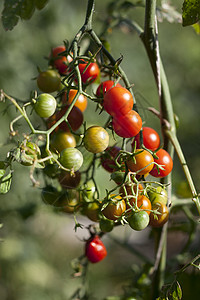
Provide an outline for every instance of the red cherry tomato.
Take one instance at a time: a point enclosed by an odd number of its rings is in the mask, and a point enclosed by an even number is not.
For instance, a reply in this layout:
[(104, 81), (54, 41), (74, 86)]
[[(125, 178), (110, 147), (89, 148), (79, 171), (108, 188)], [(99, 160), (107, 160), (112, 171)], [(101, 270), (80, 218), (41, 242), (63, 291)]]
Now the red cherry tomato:
[(132, 110), (125, 115), (120, 117), (113, 118), (113, 123), (112, 121), (113, 128), (115, 132), (118, 136), (126, 138), (130, 138), (135, 136), (138, 134), (142, 127), (142, 120), (140, 116), (136, 111)]
[(102, 260), (106, 257), (107, 253), (107, 251), (104, 244), (103, 243), (100, 239), (98, 235), (96, 235), (88, 240), (85, 245), (85, 254), (88, 259), (91, 263), (96, 263)]
[(120, 148), (116, 146), (111, 146), (113, 147), (108, 147), (102, 155), (101, 158), (101, 164), (103, 168), (107, 171), (111, 173), (115, 171), (117, 168), (115, 161), (115, 159), (120, 150)]
[(126, 88), (122, 87), (117, 87), (117, 86), (110, 89), (105, 93), (104, 98), (103, 104), (104, 108), (111, 116), (116, 117), (124, 116), (125, 115), (132, 110), (134, 101), (133, 102), (133, 97), (132, 95)]
[(54, 48), (53, 47), (51, 54), (51, 58), (56, 69), (58, 69), (59, 73), (62, 74), (66, 74), (68, 66), (68, 63), (72, 61), (73, 60), (71, 56), (69, 54), (67, 57), (64, 55), (58, 55), (61, 53), (67, 50), (65, 46), (58, 46)]
[(158, 158), (159, 159), (154, 159), (155, 162), (160, 165), (164, 168), (164, 170), (160, 169), (158, 171), (158, 168), (155, 164), (152, 170), (150, 172), (151, 175), (158, 178), (166, 177), (172, 171), (173, 167), (173, 161), (171, 157), (167, 151), (163, 149), (159, 149), (156, 153), (156, 155)]
[(98, 86), (96, 93), (96, 96), (99, 97), (103, 97), (107, 91), (116, 86), (117, 87), (122, 87), (121, 84), (117, 83), (116, 85), (115, 82), (111, 80), (107, 80), (103, 82)]
[[(78, 91), (73, 89), (72, 88), (69, 92), (65, 92), (62, 96), (62, 102), (65, 104), (71, 104), (76, 95)], [(87, 99), (84, 95), (80, 94), (75, 103), (75, 106), (79, 108), (82, 112), (84, 112), (87, 106)]]
[(134, 158), (127, 161), (127, 165), (130, 171), (135, 172), (139, 172), (136, 174), (140, 175), (144, 175), (149, 173), (152, 169), (154, 165), (154, 161), (153, 157), (147, 150), (141, 149), (136, 149), (136, 151), (135, 153), (139, 152), (141, 153), (136, 154)]
[(83, 63), (81, 62), (78, 66), (81, 74), (81, 78), (83, 83), (86, 84), (86, 83), (90, 83), (94, 82), (97, 78), (99, 76), (100, 72), (98, 65), (95, 62), (91, 63), (87, 66), (87, 62)]
[[(159, 135), (153, 128), (147, 127), (143, 127), (142, 131), (143, 139), (143, 145), (148, 149), (153, 151), (157, 150), (160, 145), (160, 139)], [(136, 141), (136, 148), (140, 148), (141, 144), (140, 143), (140, 133), (136, 135), (132, 145), (133, 145), (133, 148)]]

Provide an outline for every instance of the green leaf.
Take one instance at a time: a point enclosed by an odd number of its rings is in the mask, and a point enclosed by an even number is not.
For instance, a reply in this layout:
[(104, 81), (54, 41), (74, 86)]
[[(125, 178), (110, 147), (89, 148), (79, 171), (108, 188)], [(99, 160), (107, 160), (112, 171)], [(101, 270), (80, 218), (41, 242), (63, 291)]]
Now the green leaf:
[(183, 26), (187, 26), (192, 25), (196, 23), (200, 20), (200, 0), (184, 0), (183, 6), (182, 10), (183, 10), (182, 16), (183, 22)]
[(9, 174), (5, 175), (5, 172), (7, 172), (3, 169), (1, 169), (0, 172), (0, 194), (6, 194), (10, 189), (12, 178), (12, 173), (10, 172)]
[(48, 2), (50, 0), (35, 0), (35, 5), (38, 10), (40, 10), (44, 8)]

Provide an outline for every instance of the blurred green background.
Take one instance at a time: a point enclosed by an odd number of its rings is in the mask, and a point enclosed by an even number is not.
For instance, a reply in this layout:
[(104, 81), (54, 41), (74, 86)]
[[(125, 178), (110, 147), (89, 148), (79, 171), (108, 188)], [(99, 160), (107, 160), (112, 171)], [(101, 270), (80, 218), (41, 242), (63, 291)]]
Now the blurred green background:
[[(0, 248), (0, 300), (43, 300), (48, 299), (55, 300), (68, 299), (80, 283), (78, 279), (72, 279), (70, 261), (76, 257), (82, 254), (84, 244), (80, 240), (87, 236), (87, 231), (79, 229), (75, 235), (73, 217), (55, 212), (41, 201), (40, 190), (32, 187), (29, 177), (29, 169), (16, 164), (11, 191), (7, 195), (0, 195), (1, 221), (4, 225), (1, 231), (2, 242)], [(29, 21), (20, 21), (13, 31), (5, 32), (0, 23), (0, 88), (9, 94), (24, 100), (28, 99), (31, 90), (36, 89), (36, 82), (32, 79), (37, 76), (37, 66), (44, 70), (47, 66), (47, 61), (43, 58), (49, 55), (51, 47), (59, 45), (67, 38), (70, 42), (84, 21), (87, 0), (64, 1), (50, 0), (48, 5), (41, 11), (37, 11)], [(159, 26), (159, 37), (161, 54), (168, 79), (175, 112), (180, 120), (180, 126), (178, 130), (178, 137), (182, 146), (197, 189), (199, 192), (200, 140), (199, 130), (200, 126), (200, 107), (199, 103), (200, 87), (199, 75), (200, 59), (200, 38), (192, 28), (184, 28), (179, 24), (173, 24), (163, 21)], [(157, 91), (148, 60), (142, 44), (136, 34), (115, 29), (110, 35), (109, 40), (113, 56), (117, 59), (122, 53), (124, 57), (122, 65), (129, 78), (130, 82), (134, 84), (134, 90), (139, 110), (147, 126), (151, 126), (159, 131), (159, 120), (146, 110), (149, 105), (159, 108)], [(135, 262), (142, 263), (133, 254), (125, 250), (107, 236), (104, 240), (108, 249), (108, 257), (100, 264), (90, 266), (90, 273), (91, 293), (98, 299), (103, 299), (106, 295), (122, 293), (122, 286), (132, 278), (132, 266)], [(130, 242), (152, 259), (154, 250), (149, 238), (149, 229), (145, 230), (143, 234), (134, 232), (127, 228), (114, 229), (113, 235), (123, 238), (129, 235)], [(4, 115), (5, 104), (1, 103), (0, 108), (0, 142), (1, 148), (0, 157), (2, 161), (12, 146), (8, 133), (10, 120), (15, 116), (15, 110), (10, 107)], [(94, 17), (94, 28), (98, 34), (102, 28), (101, 20), (104, 19), (106, 6), (110, 1), (106, 0), (97, 2)], [(173, 191), (180, 194), (185, 192), (180, 187), (184, 180), (184, 176), (176, 156), (175, 157), (173, 178), (174, 182)], [(112, 187), (108, 174), (102, 170), (98, 171), (97, 180), (102, 189)], [(174, 241), (172, 235), (171, 240), (174, 246), (170, 248), (169, 257), (178, 254), (185, 241), (185, 237), (180, 237)], [(90, 103), (84, 117), (91, 124), (97, 122), (94, 105)], [(132, 14), (142, 26), (144, 14), (142, 9), (138, 9)], [(180, 13), (182, 1), (176, 0), (172, 2)], [(97, 118), (100, 125), (104, 121), (105, 114)], [(89, 221), (80, 218), (80, 223), (87, 225)], [(0, 12), (4, 6), (1, 0), (0, 5)], [(192, 299), (187, 297), (187, 291), (184, 299)]]

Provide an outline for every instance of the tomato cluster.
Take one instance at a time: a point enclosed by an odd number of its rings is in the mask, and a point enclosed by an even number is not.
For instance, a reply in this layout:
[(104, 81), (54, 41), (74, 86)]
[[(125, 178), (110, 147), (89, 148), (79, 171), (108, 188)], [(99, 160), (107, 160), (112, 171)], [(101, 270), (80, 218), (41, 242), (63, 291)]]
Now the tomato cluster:
[[(100, 80), (100, 76), (108, 76), (98, 59), (83, 57), (79, 56), (75, 58), (72, 52), (68, 53), (66, 46), (59, 46), (52, 49), (49, 58), (49, 65), (47, 70), (38, 72), (37, 85), (41, 93), (33, 98), (33, 107), (37, 115), (44, 119), (48, 136), (44, 144), (39, 148), (37, 144), (32, 141), (26, 140), (20, 144), (19, 153), (15, 155), (23, 165), (39, 167), (43, 170), (46, 184), (41, 193), (44, 203), (53, 206), (56, 210), (69, 214), (78, 214), (88, 219), (97, 225), (85, 244), (85, 255), (90, 262), (95, 263), (100, 261), (108, 254), (100, 236), (105, 233), (112, 231), (115, 226), (127, 224), (130, 228), (139, 231), (148, 227), (161, 227), (167, 222), (169, 214), (167, 206), (167, 191), (161, 183), (145, 179), (149, 175), (158, 178), (166, 177), (172, 170), (173, 162), (166, 150), (162, 149), (159, 134), (152, 128), (143, 126), (142, 118), (135, 109), (133, 96), (129, 89), (118, 82), (121, 78), (111, 73), (108, 79), (100, 82), (92, 96), (87, 91), (89, 86)], [(93, 102), (100, 111), (104, 111), (108, 116), (108, 120), (103, 127), (98, 124), (88, 124), (84, 117), (88, 105), (88, 101)], [(101, 196), (95, 174), (97, 168), (101, 168), (110, 175), (110, 179), (114, 182), (114, 188), (109, 192), (105, 186), (106, 195)], [(111, 143), (113, 135), (115, 142)]]

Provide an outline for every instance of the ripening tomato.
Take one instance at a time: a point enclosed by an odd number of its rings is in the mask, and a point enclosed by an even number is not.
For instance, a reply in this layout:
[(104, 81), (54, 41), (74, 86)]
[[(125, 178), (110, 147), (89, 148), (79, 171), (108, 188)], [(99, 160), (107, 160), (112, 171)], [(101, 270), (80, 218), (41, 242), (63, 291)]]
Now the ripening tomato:
[(138, 175), (144, 175), (149, 173), (152, 169), (154, 165), (154, 161), (153, 157), (147, 150), (141, 149), (136, 149), (136, 155), (132, 158), (128, 160), (127, 161), (127, 165), (130, 171), (135, 172), (137, 172)]
[[(68, 92), (67, 90), (62, 96), (62, 100), (63, 104), (69, 104), (67, 105), (71, 104), (76, 95), (78, 91), (74, 89), (72, 89)], [(87, 106), (87, 99), (84, 95), (80, 94), (75, 103), (75, 106), (79, 108), (82, 112), (84, 112)]]
[(107, 80), (103, 82), (98, 86), (96, 93), (96, 96), (99, 97), (103, 98), (103, 97), (107, 91), (109, 91), (111, 88), (116, 87), (122, 87), (121, 84), (117, 83), (113, 82), (115, 81), (109, 80)]
[(82, 64), (82, 60), (81, 62), (78, 66), (80, 71), (82, 82), (85, 84), (91, 83), (95, 81), (96, 80), (100, 73), (99, 67), (98, 67), (97, 63), (93, 62), (94, 63), (89, 63), (88, 67), (87, 64), (87, 62), (83, 63)]
[(108, 219), (112, 220), (116, 220), (125, 212), (126, 208), (126, 204), (124, 200), (123, 200), (121, 196), (112, 194), (110, 196), (110, 200), (108, 204), (103, 210), (102, 212), (104, 216)]
[(136, 111), (132, 110), (127, 113), (127, 114), (120, 117), (113, 118), (112, 126), (113, 124), (113, 129), (118, 136), (125, 138), (130, 138), (136, 136), (140, 131), (142, 127), (142, 120), (140, 116)]
[(84, 203), (82, 210), (82, 214), (86, 215), (90, 220), (94, 222), (98, 222), (99, 220), (99, 209), (100, 207), (98, 202), (97, 201), (93, 201), (93, 202)]
[(168, 200), (168, 196), (167, 191), (166, 189), (161, 187), (162, 186), (155, 187), (151, 186), (147, 191), (148, 195), (149, 198), (152, 204), (152, 206), (155, 202), (159, 202), (162, 203), (166, 205)]
[(81, 173), (78, 171), (74, 172), (74, 174), (71, 174), (71, 172), (69, 172), (62, 170), (60, 174), (58, 179), (60, 184), (61, 185), (63, 189), (71, 189), (75, 188), (79, 185), (81, 178)]
[(53, 65), (57, 70), (58, 68), (59, 73), (63, 75), (66, 74), (68, 68), (68, 64), (74, 59), (69, 55), (66, 57), (65, 55), (61, 55), (62, 52), (66, 51), (66, 47), (64, 46), (58, 46), (54, 48), (53, 47), (50, 58), (52, 61)]
[(132, 95), (127, 89), (123, 87), (118, 87), (116, 86), (112, 88), (105, 93), (103, 103), (104, 108), (111, 116), (116, 117), (120, 117), (125, 115), (132, 110), (134, 101), (133, 102), (133, 97)]
[(144, 229), (148, 226), (149, 222), (149, 216), (147, 212), (145, 211), (140, 210), (135, 212), (128, 218), (128, 222), (131, 228), (137, 231), (140, 231)]
[(54, 187), (50, 185), (48, 185), (43, 188), (41, 193), (41, 197), (44, 203), (50, 205), (57, 206), (58, 203), (61, 196), (61, 193)]
[(85, 148), (90, 152), (95, 153), (99, 153), (103, 151), (108, 147), (109, 141), (109, 135), (106, 130), (102, 127), (98, 126), (90, 126), (86, 131), (83, 139)]
[(158, 166), (156, 165), (155, 164), (153, 168), (150, 172), (151, 175), (158, 178), (167, 177), (165, 176), (169, 175), (173, 168), (173, 161), (171, 157), (167, 151), (163, 149), (160, 149), (155, 153), (158, 158), (153, 160), (164, 168), (164, 170), (160, 169), (160, 167), (158, 171)]
[(98, 235), (94, 235), (96, 236), (92, 237), (86, 242), (85, 247), (85, 254), (89, 261), (93, 263), (96, 263), (102, 260), (106, 257), (107, 253), (107, 251), (104, 244), (103, 243), (100, 239)]
[(99, 224), (101, 231), (106, 232), (111, 232), (114, 227), (114, 221), (106, 218), (104, 217), (102, 217), (99, 222)]
[(41, 91), (46, 93), (50, 93), (54, 92), (58, 90), (61, 82), (61, 79), (59, 74), (56, 70), (50, 69), (39, 73), (38, 77), (37, 78), (37, 83), (38, 87)]
[(83, 156), (81, 152), (78, 149), (74, 148), (66, 148), (61, 152), (59, 160), (63, 167), (64, 167), (67, 169), (72, 170), (75, 172), (79, 170), (83, 163)]
[(137, 202), (137, 209), (138, 207), (141, 211), (142, 210), (146, 211), (149, 216), (151, 212), (150, 211), (152, 208), (151, 201), (144, 195), (139, 194), (137, 198), (137, 201), (136, 200), (135, 198), (128, 198), (126, 202), (127, 202), (127, 210), (128, 208), (131, 212), (131, 207), (135, 207), (136, 203)]
[(51, 95), (47, 93), (42, 93), (44, 94), (40, 94), (36, 99), (36, 103), (34, 103), (34, 108), (36, 112), (40, 117), (44, 118), (48, 118), (53, 115), (56, 109), (57, 103), (56, 99)]
[(152, 211), (150, 215), (150, 220), (149, 225), (153, 227), (161, 227), (168, 221), (169, 215), (169, 211), (167, 207), (164, 203), (156, 202), (152, 205), (152, 210), (156, 210), (159, 214), (154, 214)]
[(117, 167), (115, 162), (115, 158), (116, 158), (120, 150), (120, 148), (115, 145), (111, 147), (108, 147), (105, 151), (101, 156), (101, 164), (103, 168), (107, 171), (111, 173), (115, 171)]
[(61, 208), (62, 211), (67, 213), (71, 213), (75, 212), (78, 207), (80, 206), (79, 193), (75, 190), (68, 190), (62, 195), (58, 202), (57, 206)]
[[(158, 149), (160, 145), (160, 139), (159, 135), (153, 128), (147, 127), (143, 127), (142, 131), (143, 141), (143, 145), (148, 149), (154, 151)], [(135, 141), (136, 143), (136, 148), (140, 148), (141, 145), (140, 140), (140, 133), (135, 136), (132, 146), (134, 147)]]
[(66, 148), (72, 147), (71, 148), (77, 147), (76, 146), (76, 141), (73, 134), (69, 132), (65, 132), (61, 131), (60, 132), (56, 132), (53, 136), (50, 143), (50, 148), (51, 146), (52, 151), (56, 152), (56, 151), (60, 152)]

